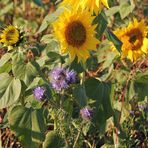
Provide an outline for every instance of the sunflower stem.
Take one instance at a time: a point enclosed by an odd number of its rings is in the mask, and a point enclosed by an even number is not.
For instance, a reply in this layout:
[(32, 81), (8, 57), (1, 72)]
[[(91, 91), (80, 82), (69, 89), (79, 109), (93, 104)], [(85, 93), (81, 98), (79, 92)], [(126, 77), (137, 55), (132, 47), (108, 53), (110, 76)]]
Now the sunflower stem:
[(80, 84), (83, 85), (85, 80), (85, 71), (80, 74), (81, 75), (81, 79)]
[(80, 74), (81, 80), (80, 79), (80, 84), (83, 85), (85, 80), (85, 75), (86, 65), (83, 63), (81, 63), (82, 68), (83, 66), (84, 71)]

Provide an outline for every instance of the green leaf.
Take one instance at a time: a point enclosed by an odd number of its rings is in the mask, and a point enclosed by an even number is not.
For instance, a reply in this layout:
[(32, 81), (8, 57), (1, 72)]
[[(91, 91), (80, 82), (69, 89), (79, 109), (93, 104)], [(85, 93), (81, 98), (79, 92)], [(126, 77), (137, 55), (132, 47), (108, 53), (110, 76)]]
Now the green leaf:
[[(100, 82), (100, 81), (94, 78), (90, 78), (85, 81), (85, 83), (86, 93), (88, 97), (95, 100), (94, 105), (93, 103), (93, 107), (95, 107), (96, 112), (95, 114), (101, 118), (103, 118), (102, 120), (108, 119), (109, 117), (113, 115), (113, 111), (111, 102), (112, 96), (112, 85), (109, 83)], [(99, 115), (100, 113), (104, 116), (103, 117)], [(98, 118), (96, 118), (96, 119), (98, 123)]]
[(112, 116), (113, 114), (112, 103), (112, 99), (114, 91), (114, 88), (113, 88), (111, 83), (104, 83), (104, 87), (103, 96), (102, 104), (103, 106), (104, 112), (106, 119)]
[(128, 92), (128, 103), (129, 101), (129, 100), (133, 99), (136, 95), (134, 87), (134, 81), (131, 81), (129, 84), (129, 88), (127, 94)]
[(97, 23), (98, 24), (96, 29), (97, 31), (97, 36), (100, 40), (100, 38), (104, 32), (107, 26), (107, 22), (108, 23), (104, 12), (103, 11), (95, 18), (94, 23)]
[(88, 78), (85, 82), (85, 86), (86, 92), (87, 97), (95, 100), (98, 105), (99, 102), (99, 105), (102, 101), (103, 97), (103, 88), (104, 90), (103, 86), (104, 87), (103, 83), (97, 80), (98, 79), (91, 78), (89, 80)]
[(78, 73), (82, 73), (84, 71), (84, 67), (83, 69), (82, 64), (77, 62), (77, 58), (76, 57), (72, 63), (71, 62), (70, 69), (72, 69)]
[(148, 97), (148, 83), (144, 83), (133, 81), (132, 80), (129, 86), (128, 94), (128, 98), (131, 99), (135, 97), (139, 97), (138, 98), (140, 101), (145, 99), (145, 97)]
[(40, 77), (36, 77), (36, 79), (35, 77), (31, 84), (27, 87), (27, 90), (32, 89), (37, 86), (39, 85), (39, 83), (42, 79)]
[(35, 110), (31, 108), (27, 108), (22, 106), (15, 106), (11, 111), (8, 117), (8, 119), (10, 126), (11, 130), (15, 132), (16, 136), (19, 137), (20, 141), (21, 141), (24, 148), (38, 148), (42, 141), (44, 141), (45, 137), (44, 134), (45, 136), (46, 127), (45, 120), (44, 115), (45, 117), (44, 111), (43, 109), (39, 109)]
[(0, 75), (0, 79), (1, 83), (0, 88), (0, 109), (5, 108), (9, 106), (14, 104), (14, 103), (18, 101), (21, 91), (21, 83), (19, 79), (17, 79), (10, 77), (7, 73), (3, 73), (1, 74)]
[(134, 10), (135, 6), (134, 2), (131, 0), (131, 4), (130, 4), (127, 2), (126, 1), (121, 4), (119, 10), (119, 12), (122, 20), (123, 19), (126, 17)]
[(116, 6), (112, 7), (109, 9), (105, 11), (105, 13), (107, 16), (111, 16), (115, 14), (119, 11), (119, 6)]
[(43, 148), (60, 148), (64, 147), (64, 141), (59, 135), (56, 131), (51, 131), (47, 133), (46, 138), (43, 144)]
[(33, 0), (33, 2), (37, 5), (41, 7), (43, 6), (43, 4), (41, 0)]
[(82, 107), (86, 106), (87, 104), (87, 98), (85, 90), (85, 87), (81, 85), (77, 85), (74, 90), (73, 92), (74, 96), (74, 98), (75, 98), (77, 103)]
[(59, 60), (61, 61), (62, 59), (61, 55), (55, 52), (50, 51), (50, 52), (47, 53), (48, 58), (49, 56), (48, 63), (50, 62), (53, 63), (54, 61)]
[(137, 82), (144, 83), (148, 83), (148, 70), (145, 71), (141, 73), (138, 73), (135, 77), (135, 81)]
[(137, 94), (139, 99), (142, 100), (144, 100), (146, 96), (147, 98), (148, 96), (148, 83), (143, 83), (135, 82), (134, 86), (136, 94)]
[(117, 50), (121, 53), (121, 49), (122, 43), (115, 35), (116, 34), (112, 34), (114, 33), (112, 32), (107, 29), (105, 32), (106, 36), (107, 37), (109, 41), (113, 42), (113, 43)]
[(117, 52), (110, 50), (110, 42), (107, 40), (103, 41), (100, 45), (99, 50), (98, 48), (97, 54), (98, 62), (103, 64), (101, 66), (102, 70), (104, 70), (107, 68), (110, 68), (111, 64), (113, 64), (114, 59), (117, 57)]
[(127, 80), (129, 73), (129, 71), (128, 70), (120, 69), (116, 69), (118, 70), (114, 70), (113, 74), (116, 80), (119, 84), (125, 84)]
[[(7, 88), (9, 84), (12, 80), (12, 77), (8, 76), (10, 75), (6, 73), (2, 73), (1, 75), (0, 73), (0, 79), (1, 83), (0, 88), (0, 94), (1, 94), (5, 93), (4, 92)], [(0, 95), (1, 98), (2, 95)]]
[(64, 10), (64, 9), (65, 8), (61, 7), (59, 8), (53, 13), (46, 16), (43, 21), (37, 33), (40, 33), (46, 29), (49, 25), (51, 23), (56, 20), (59, 16)]
[(3, 9), (4, 10), (0, 11), (0, 16), (1, 16), (7, 13), (11, 10), (13, 9), (13, 2), (11, 2), (11, 3), (6, 5)]
[(53, 35), (54, 34), (48, 34), (44, 35), (41, 39), (41, 42), (45, 42), (43, 43), (48, 44), (52, 42), (52, 41), (56, 41), (56, 40)]
[(0, 66), (0, 73), (9, 73), (11, 71), (12, 67), (11, 63), (7, 62), (9, 63), (5, 63), (1, 68)]
[(24, 81), (26, 85), (29, 85), (38, 73), (36, 69), (32, 63), (32, 62), (25, 63), (23, 58), (21, 54), (18, 53), (16, 54), (12, 57), (12, 70), (15, 77), (20, 79)]
[(4, 54), (0, 60), (0, 67), (1, 67), (8, 62), (11, 58), (12, 54), (8, 53), (7, 53), (5, 54)]
[(74, 107), (73, 103), (74, 105), (73, 101), (74, 100), (72, 100), (68, 98), (69, 99), (65, 99), (63, 102), (63, 109), (67, 112), (68, 112), (69, 115), (72, 115), (73, 111), (73, 105)]
[(142, 11), (144, 12), (144, 16), (147, 17), (148, 15), (148, 8), (146, 8)]

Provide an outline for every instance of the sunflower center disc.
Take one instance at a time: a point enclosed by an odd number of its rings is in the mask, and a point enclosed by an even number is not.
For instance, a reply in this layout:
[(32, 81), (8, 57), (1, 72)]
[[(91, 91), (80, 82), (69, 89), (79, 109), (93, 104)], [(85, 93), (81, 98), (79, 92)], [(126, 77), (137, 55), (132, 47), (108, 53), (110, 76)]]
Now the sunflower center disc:
[(82, 23), (79, 21), (75, 21), (67, 25), (67, 27), (65, 31), (65, 34), (66, 40), (68, 43), (70, 45), (74, 47), (78, 47), (77, 48), (81, 46), (82, 46), (86, 39), (86, 30)]
[(17, 31), (18, 30), (12, 29), (8, 31), (6, 35), (6, 40), (9, 42), (13, 41), (15, 37), (16, 39), (17, 35)]
[(139, 29), (132, 29), (134, 30), (130, 30), (132, 31), (128, 33), (128, 36), (130, 36), (129, 41), (131, 45), (132, 49), (132, 50), (136, 50), (142, 46), (143, 42), (143, 38), (142, 34)]

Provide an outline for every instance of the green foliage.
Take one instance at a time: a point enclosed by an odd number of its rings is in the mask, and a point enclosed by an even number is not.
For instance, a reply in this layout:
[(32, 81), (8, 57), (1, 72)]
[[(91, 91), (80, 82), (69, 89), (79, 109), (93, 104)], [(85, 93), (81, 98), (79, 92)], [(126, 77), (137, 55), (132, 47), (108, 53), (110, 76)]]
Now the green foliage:
[(109, 16), (111, 16), (117, 13), (119, 13), (122, 20), (123, 19), (125, 18), (134, 10), (135, 6), (134, 1), (132, 0), (130, 0), (130, 4), (129, 1), (125, 0), (122, 1), (120, 1), (120, 5), (112, 7), (112, 8), (106, 11), (106, 15)]
[(73, 92), (74, 96), (74, 97), (80, 106), (81, 107), (85, 107), (87, 104), (87, 98), (84, 86), (80, 85), (77, 85)]
[(1, 83), (0, 88), (0, 109), (7, 107), (10, 107), (8, 106), (12, 105), (18, 101), (21, 93), (21, 84), (20, 80), (9, 76), (7, 73), (4, 73), (0, 74), (0, 79)]
[[(70, 6), (61, 6), (60, 1), (52, 0), (28, 0), (19, 1), (1, 0), (0, 5), (1, 9), (0, 14), (0, 41), (2, 30), (6, 26), (11, 24), (17, 26), (20, 33), (20, 39), (18, 43), (11, 47), (7, 47), (0, 42), (0, 125), (2, 136), (0, 142), (0, 147), (17, 147), (14, 143), (20, 141), (22, 147), (27, 148), (59, 148), (100, 147), (104, 148), (117, 147), (147, 147), (147, 132), (148, 88), (147, 55), (144, 55), (134, 62), (122, 57), (122, 43), (114, 33), (114, 29), (126, 26), (135, 16), (139, 20), (147, 16), (147, 6), (146, 2), (127, 0), (109, 0), (109, 8), (102, 9), (98, 15), (93, 14), (94, 20), (92, 25), (96, 25), (96, 38), (101, 42), (96, 46), (96, 50), (90, 52), (90, 56), (86, 62), (78, 61), (77, 57), (71, 62), (69, 58), (69, 53), (61, 54), (61, 46), (54, 33), (52, 26), (65, 9), (70, 9)], [(76, 72), (76, 80), (74, 84), (69, 84), (71, 80), (65, 80), (69, 86), (61, 91), (57, 91), (53, 87), (52, 80), (49, 73), (56, 67), (66, 68)], [(9, 138), (5, 139), (5, 130), (6, 128), (11, 130), (14, 134), (13, 142), (9, 141), (10, 145), (5, 146), (3, 140), (7, 142)], [(61, 73), (62, 77), (55, 77), (59, 85), (61, 80), (65, 79), (65, 73)], [(36, 87), (45, 89), (44, 95), (39, 91), (35, 94), (34, 92)], [(117, 50), (113, 51), (113, 45)], [(43, 97), (40, 100), (40, 95)]]
[(33, 0), (35, 4), (37, 4), (39, 6), (43, 6), (43, 4), (41, 0)]
[(30, 147), (31, 148), (35, 148), (39, 147), (39, 143), (40, 145), (43, 140), (44, 142), (45, 136), (45, 134), (44, 136), (46, 129), (46, 123), (45, 118), (46, 120), (46, 114), (44, 110), (42, 109), (35, 110), (31, 108), (27, 108), (22, 106), (15, 106), (11, 111), (8, 118), (11, 130), (15, 132), (15, 133), (19, 138), (22, 143), (24, 148)]
[(58, 18), (59, 15), (63, 12), (63, 8), (58, 8), (55, 12), (46, 16), (43, 21), (41, 26), (40, 27), (38, 31), (38, 33), (40, 33), (46, 29), (47, 29), (48, 25), (49, 25)]
[(64, 147), (64, 142), (62, 138), (61, 138), (57, 132), (58, 131), (51, 131), (47, 133), (45, 141), (43, 143), (43, 148), (53, 148), (57, 147), (60, 148)]
[(30, 83), (35, 77), (38, 73), (32, 62), (25, 63), (25, 60), (22, 54), (20, 53), (16, 53), (12, 58), (12, 70), (15, 77), (20, 79), (24, 81), (26, 85), (29, 85)]
[(97, 38), (99, 38), (99, 40), (107, 27), (107, 22), (106, 17), (103, 11), (95, 18), (94, 23), (97, 23), (98, 24), (96, 29), (97, 31)]
[(105, 34), (106, 32), (106, 37), (107, 37), (109, 41), (113, 42), (113, 43), (117, 50), (121, 53), (121, 50), (122, 42), (113, 34), (114, 33), (108, 30), (106, 30)]
[(112, 100), (111, 91), (111, 84), (103, 83), (105, 82), (100, 82), (100, 81), (93, 78), (90, 78), (85, 81), (86, 94), (90, 100), (90, 105), (94, 107), (94, 123), (100, 127), (104, 126), (103, 128), (105, 128), (105, 124), (106, 120), (113, 115), (113, 109), (111, 104)]
[(0, 12), (0, 16), (2, 16), (7, 13), (11, 10), (13, 9), (13, 2), (9, 3), (7, 5), (3, 10), (3, 11)]

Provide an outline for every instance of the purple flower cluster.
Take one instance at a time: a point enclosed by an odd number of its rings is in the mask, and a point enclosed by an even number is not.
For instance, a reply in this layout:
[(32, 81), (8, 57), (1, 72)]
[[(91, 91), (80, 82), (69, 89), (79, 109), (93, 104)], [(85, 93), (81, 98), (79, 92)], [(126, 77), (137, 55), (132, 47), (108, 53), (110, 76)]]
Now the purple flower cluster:
[(91, 109), (87, 107), (84, 108), (80, 110), (81, 117), (85, 120), (90, 120), (92, 117), (93, 112), (92, 109)]
[(56, 68), (52, 70), (50, 74), (50, 81), (52, 85), (52, 86), (55, 90), (59, 92), (63, 89), (65, 89), (69, 87), (71, 83), (72, 84), (76, 82), (76, 72), (75, 72), (72, 70), (67, 69), (63, 68)]
[(45, 92), (45, 88), (43, 87), (38, 87), (40, 86), (36, 87), (33, 91), (34, 97), (39, 101), (43, 100)]
[(135, 112), (132, 110), (129, 111), (129, 112), (131, 116), (134, 116)]
[(138, 105), (139, 109), (144, 110), (142, 111), (147, 111), (148, 109), (148, 105), (146, 104), (142, 104), (144, 105)]

